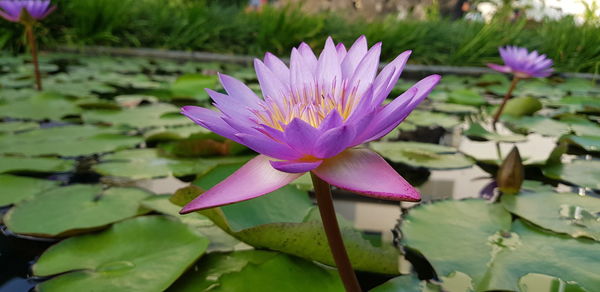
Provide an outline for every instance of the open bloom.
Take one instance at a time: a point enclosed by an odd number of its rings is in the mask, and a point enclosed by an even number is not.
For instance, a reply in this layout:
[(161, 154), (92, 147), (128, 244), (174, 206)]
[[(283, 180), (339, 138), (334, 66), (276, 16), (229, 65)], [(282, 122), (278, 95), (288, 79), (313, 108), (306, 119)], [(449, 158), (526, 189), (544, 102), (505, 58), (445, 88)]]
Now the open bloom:
[(57, 6), (51, 6), (50, 0), (0, 0), (0, 16), (5, 19), (12, 22), (17, 22), (21, 21), (23, 16), (22, 13), (24, 9), (32, 19), (38, 20), (43, 19), (55, 10)]
[(398, 200), (420, 201), (419, 193), (376, 153), (364, 148), (355, 148), (360, 144), (381, 138), (396, 127), (430, 92), (440, 79), (439, 74), (426, 77), (387, 105), (381, 105), (397, 82), (411, 52), (407, 51), (401, 54), (377, 75), (381, 46), (380, 42), (369, 49), (364, 35), (348, 50), (341, 44), (335, 45), (330, 37), (318, 59), (309, 46), (304, 43), (292, 50), (289, 67), (272, 54), (267, 53), (263, 61), (256, 59), (254, 65), (263, 95), (262, 99), (240, 81), (226, 75), (220, 75), (220, 80), (227, 94), (223, 94), (207, 89), (219, 112), (196, 106), (182, 107), (182, 113), (198, 124), (214, 132), (244, 145), (262, 154), (250, 161), (229, 177), (183, 207), (182, 213), (248, 200), (273, 191), (291, 182), (309, 171), (331, 184), (343, 189), (373, 197)]
[(552, 60), (548, 59), (544, 54), (541, 55), (536, 51), (529, 53), (527, 49), (514, 46), (508, 46), (503, 48), (499, 48), (500, 55), (506, 65), (488, 64), (489, 67), (497, 71), (505, 73), (511, 73), (515, 75), (515, 77), (521, 78), (542, 77), (548, 77), (553, 71), (552, 67), (553, 63)]

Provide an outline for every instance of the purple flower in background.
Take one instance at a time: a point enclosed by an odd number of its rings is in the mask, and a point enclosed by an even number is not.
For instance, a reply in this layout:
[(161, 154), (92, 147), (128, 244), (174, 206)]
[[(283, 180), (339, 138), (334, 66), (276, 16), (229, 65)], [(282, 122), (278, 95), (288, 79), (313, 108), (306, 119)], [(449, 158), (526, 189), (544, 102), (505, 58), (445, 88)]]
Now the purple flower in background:
[(183, 208), (182, 213), (224, 205), (255, 198), (280, 188), (309, 171), (328, 183), (347, 190), (378, 198), (414, 201), (420, 200), (420, 194), (407, 182), (379, 155), (358, 145), (380, 138), (395, 128), (430, 92), (440, 80), (440, 75), (432, 75), (423, 79), (387, 105), (381, 105), (397, 82), (411, 52), (406, 50), (377, 74), (381, 47), (381, 42), (368, 49), (366, 37), (361, 36), (348, 51), (341, 43), (336, 46), (330, 37), (318, 59), (308, 45), (304, 44), (292, 49), (289, 67), (272, 54), (267, 53), (263, 61), (256, 59), (254, 65), (263, 95), (262, 99), (241, 82), (229, 76), (220, 74), (220, 80), (227, 94), (207, 89), (218, 111), (194, 106), (182, 107), (182, 113), (198, 124), (218, 134), (242, 144), (261, 154), (250, 161), (229, 177), (195, 199)]
[(497, 71), (505, 73), (512, 73), (518, 78), (545, 77), (549, 76), (553, 71), (552, 67), (553, 63), (552, 60), (548, 59), (544, 54), (541, 55), (536, 51), (529, 53), (527, 49), (514, 46), (508, 46), (499, 49), (500, 54), (505, 64), (506, 65), (488, 64), (489, 67)]
[(9, 21), (14, 22), (18, 22), (22, 20), (22, 16), (21, 14), (25, 9), (32, 19), (38, 20), (43, 19), (55, 10), (57, 6), (51, 6), (51, 0), (0, 0), (0, 16)]

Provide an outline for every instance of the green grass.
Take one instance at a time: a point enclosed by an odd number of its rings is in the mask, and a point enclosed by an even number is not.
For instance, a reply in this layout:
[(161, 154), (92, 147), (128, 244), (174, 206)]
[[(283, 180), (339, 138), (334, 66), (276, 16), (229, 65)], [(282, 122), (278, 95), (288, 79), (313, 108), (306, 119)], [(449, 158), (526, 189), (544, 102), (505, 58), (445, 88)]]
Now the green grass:
[[(290, 48), (304, 41), (315, 47), (321, 46), (327, 36), (331, 35), (349, 45), (361, 34), (365, 34), (371, 42), (384, 41), (382, 56), (384, 60), (389, 60), (405, 50), (413, 50), (411, 62), (423, 64), (464, 65), (481, 66), (489, 62), (500, 62), (497, 47), (510, 44), (519, 45), (545, 53), (555, 61), (557, 70), (598, 73), (600, 69), (600, 27), (596, 19), (579, 26), (570, 18), (540, 23), (529, 23), (524, 21), (510, 22), (500, 17), (487, 24), (465, 21), (452, 21), (435, 18), (429, 21), (401, 20), (390, 17), (369, 22), (357, 20), (347, 21), (339, 15), (329, 14), (306, 14), (296, 7), (273, 8), (268, 6), (260, 12), (248, 12), (236, 5), (220, 6), (218, 1), (186, 0), (92, 0), (80, 1), (56, 0), (59, 9), (44, 22), (45, 27), (38, 27), (38, 33), (43, 47), (52, 47), (60, 44), (81, 45), (99, 45), (137, 47), (150, 47), (183, 50), (194, 50), (225, 53), (260, 55), (267, 51), (280, 55), (288, 55)], [(19, 51), (24, 50), (20, 26), (6, 22), (0, 22), (0, 49)]]

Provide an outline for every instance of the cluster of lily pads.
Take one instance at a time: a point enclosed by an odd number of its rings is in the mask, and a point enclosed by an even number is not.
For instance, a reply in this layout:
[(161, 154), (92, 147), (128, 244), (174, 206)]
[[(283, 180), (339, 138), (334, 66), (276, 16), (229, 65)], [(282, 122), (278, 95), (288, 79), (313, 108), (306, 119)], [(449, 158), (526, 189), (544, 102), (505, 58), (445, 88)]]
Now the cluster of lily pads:
[[(261, 198), (181, 216), (178, 211), (201, 191), (211, 188), (254, 156), (250, 149), (200, 128), (179, 113), (179, 105), (208, 105), (209, 99), (203, 88), (219, 88), (216, 72), (224, 72), (259, 88), (253, 69), (237, 65), (107, 57), (86, 57), (59, 54), (42, 56), (40, 68), (44, 76), (44, 91), (34, 91), (27, 57), (0, 56), (0, 203), (5, 236), (2, 241), (21, 239), (54, 242), (34, 262), (30, 270), (39, 291), (85, 291), (89, 286), (102, 291), (242, 291), (249, 286), (258, 291), (340, 291), (344, 289), (335, 271), (318, 211), (310, 199), (311, 181), (306, 176), (281, 189)], [(392, 279), (382, 285), (368, 284), (375, 291), (442, 291), (531, 290), (539, 277), (556, 277), (545, 282), (580, 291), (591, 291), (600, 285), (600, 218), (600, 202), (594, 190), (600, 189), (600, 163), (596, 159), (600, 150), (600, 87), (590, 80), (553, 78), (521, 82), (500, 119), (507, 126), (500, 134), (490, 129), (489, 118), (511, 82), (503, 75), (491, 74), (478, 77), (444, 76), (436, 91), (391, 134), (367, 145), (387, 159), (413, 184), (424, 183), (423, 175), (413, 176), (405, 174), (473, 167), (479, 167), (494, 177), (503, 157), (481, 158), (460, 151), (450, 143), (441, 143), (456, 134), (465, 139), (517, 144), (527, 141), (530, 134), (552, 137), (557, 146), (545, 162), (524, 160), (526, 181), (519, 195), (504, 195), (495, 203), (480, 198), (426, 202), (407, 211), (399, 221), (396, 244), (363, 233), (341, 218), (342, 232), (354, 268), (376, 278)], [(143, 187), (148, 180), (172, 177), (191, 184), (172, 194), (155, 194)], [(413, 82), (400, 82), (395, 90), (401, 94)], [(558, 184), (577, 193), (555, 192)], [(402, 254), (413, 263), (413, 270), (401, 259)]]

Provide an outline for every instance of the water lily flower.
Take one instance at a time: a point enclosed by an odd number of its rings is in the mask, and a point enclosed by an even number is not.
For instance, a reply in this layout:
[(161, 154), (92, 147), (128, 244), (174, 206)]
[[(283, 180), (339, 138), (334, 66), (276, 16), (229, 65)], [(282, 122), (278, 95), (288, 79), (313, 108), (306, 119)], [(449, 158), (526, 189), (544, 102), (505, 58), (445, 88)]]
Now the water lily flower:
[(536, 77), (540, 78), (549, 76), (553, 71), (552, 67), (553, 61), (543, 54), (540, 55), (536, 50), (530, 53), (526, 49), (514, 46), (507, 46), (503, 48), (499, 48), (500, 55), (506, 65), (488, 64), (489, 67), (497, 71), (504, 73), (510, 73), (515, 75), (515, 77), (523, 79), (526, 78)]
[(366, 38), (362, 35), (348, 51), (342, 43), (335, 45), (330, 37), (318, 59), (306, 43), (292, 49), (289, 67), (274, 55), (267, 53), (264, 60), (255, 60), (254, 65), (263, 95), (262, 99), (240, 81), (224, 74), (218, 75), (227, 95), (207, 89), (218, 111), (194, 106), (182, 107), (182, 113), (198, 124), (218, 134), (247, 146), (260, 154), (223, 181), (207, 191), (184, 207), (181, 214), (251, 199), (269, 193), (286, 185), (309, 171), (329, 184), (357, 193), (377, 198), (413, 201), (420, 200), (419, 192), (404, 179), (379, 155), (358, 145), (380, 138), (398, 126), (409, 114), (431, 91), (440, 80), (440, 75), (432, 75), (424, 78), (387, 105), (382, 104), (396, 84), (411, 52), (404, 52), (378, 72), (381, 43), (368, 47)]
[(0, 16), (9, 21), (14, 22), (18, 22), (23, 21), (23, 17), (22, 12), (25, 10), (29, 15), (32, 19), (37, 20), (43, 19), (55, 10), (57, 6), (51, 6), (51, 0), (0, 0)]

